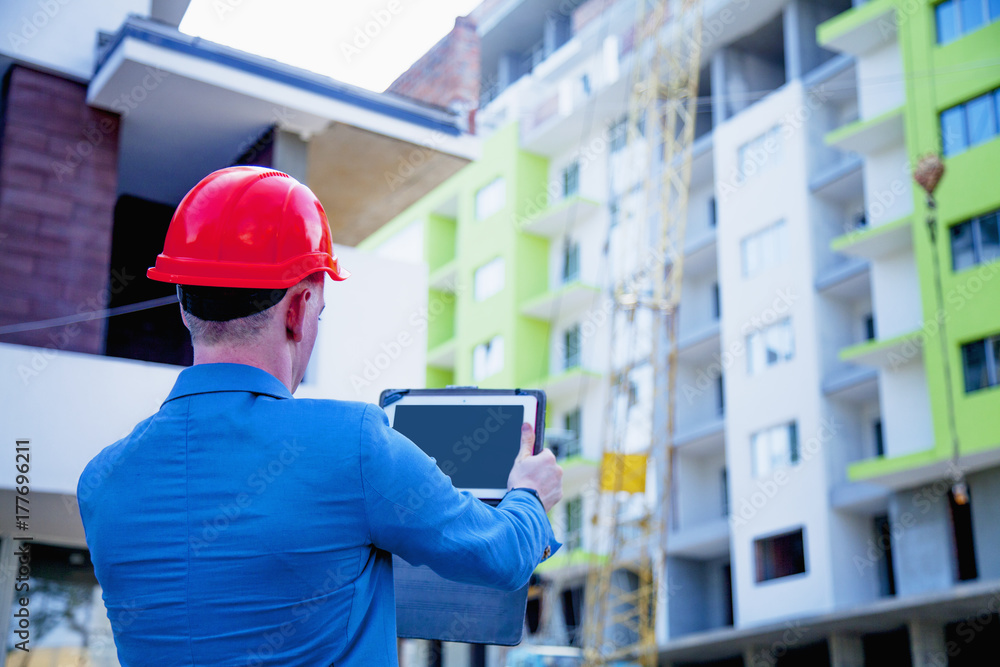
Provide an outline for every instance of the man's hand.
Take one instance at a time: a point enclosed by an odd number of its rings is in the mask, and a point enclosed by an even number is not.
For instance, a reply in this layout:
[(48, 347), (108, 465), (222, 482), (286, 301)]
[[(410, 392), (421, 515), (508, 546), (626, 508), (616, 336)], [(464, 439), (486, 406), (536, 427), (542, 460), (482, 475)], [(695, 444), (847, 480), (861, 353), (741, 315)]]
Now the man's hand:
[(537, 455), (533, 455), (535, 436), (533, 428), (525, 422), (521, 431), (521, 447), (508, 478), (507, 490), (524, 487), (536, 490), (546, 512), (562, 498), (562, 477), (563, 473), (551, 451), (546, 449)]

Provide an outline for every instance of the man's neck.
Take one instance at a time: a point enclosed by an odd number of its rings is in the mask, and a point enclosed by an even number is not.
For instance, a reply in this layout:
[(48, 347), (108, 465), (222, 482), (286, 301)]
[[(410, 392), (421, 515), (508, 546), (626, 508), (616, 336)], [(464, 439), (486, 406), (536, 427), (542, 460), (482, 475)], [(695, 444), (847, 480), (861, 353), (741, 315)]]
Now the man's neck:
[(290, 360), (280, 355), (270, 355), (262, 354), (259, 348), (251, 348), (195, 345), (193, 365), (217, 363), (231, 363), (249, 365), (270, 373), (289, 389), (290, 393), (296, 388), (292, 386), (292, 370)]

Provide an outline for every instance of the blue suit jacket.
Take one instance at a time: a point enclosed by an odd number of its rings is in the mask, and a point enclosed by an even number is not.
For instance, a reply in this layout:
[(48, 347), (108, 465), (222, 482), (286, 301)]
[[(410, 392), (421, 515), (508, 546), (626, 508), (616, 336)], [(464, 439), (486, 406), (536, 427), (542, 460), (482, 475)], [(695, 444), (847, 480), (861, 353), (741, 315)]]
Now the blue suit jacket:
[(90, 462), (79, 479), (77, 500), (122, 665), (331, 665), (397, 665), (391, 552), (455, 580), (511, 590), (524, 586), (536, 565), (559, 547), (541, 503), (526, 491), (510, 492), (495, 509), (456, 489), (426, 454), (389, 427), (384, 411), (370, 404), (294, 398), (276, 378), (261, 369), (239, 364), (206, 364), (184, 369), (160, 410)]

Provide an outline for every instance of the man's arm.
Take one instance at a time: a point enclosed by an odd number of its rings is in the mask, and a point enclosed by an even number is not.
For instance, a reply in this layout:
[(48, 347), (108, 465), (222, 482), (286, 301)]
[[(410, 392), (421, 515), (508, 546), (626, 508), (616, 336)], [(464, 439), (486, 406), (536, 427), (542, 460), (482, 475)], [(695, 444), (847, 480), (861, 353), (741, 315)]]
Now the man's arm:
[(372, 543), (379, 548), (395, 553), (413, 565), (426, 565), (442, 576), (452, 580), (485, 585), (506, 590), (515, 590), (524, 585), (539, 562), (556, 551), (560, 545), (555, 539), (543, 506), (530, 492), (511, 491), (496, 508), (486, 505), (467, 492), (458, 492), (433, 460), (407, 438), (390, 428), (384, 410), (368, 405), (362, 418), (360, 463), (362, 484)]

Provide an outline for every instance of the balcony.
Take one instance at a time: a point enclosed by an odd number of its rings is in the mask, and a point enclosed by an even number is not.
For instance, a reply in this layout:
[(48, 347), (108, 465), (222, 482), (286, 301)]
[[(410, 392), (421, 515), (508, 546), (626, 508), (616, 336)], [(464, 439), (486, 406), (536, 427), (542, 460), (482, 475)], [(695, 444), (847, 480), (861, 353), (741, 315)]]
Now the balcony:
[(455, 362), (456, 340), (452, 338), (428, 350), (427, 355), (427, 365), (445, 369), (455, 369)]
[(822, 390), (825, 396), (856, 403), (869, 403), (878, 401), (878, 371), (874, 368), (847, 364), (823, 378), (822, 385)]
[(601, 208), (601, 204), (594, 200), (575, 195), (555, 203), (531, 218), (526, 219), (521, 226), (521, 231), (539, 236), (550, 238), (560, 237), (571, 231), (575, 225), (585, 220)]
[(728, 521), (724, 516), (720, 518), (688, 527), (684, 527), (671, 532), (668, 537), (666, 547), (668, 555), (700, 559), (707, 559), (729, 555), (730, 529)]
[(456, 289), (457, 273), (458, 261), (453, 259), (437, 269), (431, 272), (428, 278), (429, 289), (449, 293), (455, 293)]
[(861, 154), (868, 154), (875, 153), (894, 145), (902, 145), (904, 141), (903, 106), (899, 106), (871, 119), (864, 119), (853, 122), (829, 133), (825, 138), (826, 143), (841, 150)]
[(848, 261), (837, 264), (827, 269), (817, 276), (815, 283), (815, 288), (817, 292), (845, 301), (855, 301), (869, 297), (871, 293), (870, 269), (868, 261), (853, 258)]
[(921, 329), (884, 340), (867, 341), (841, 350), (839, 356), (842, 361), (885, 369), (898, 367), (922, 356), (924, 335)]
[(570, 316), (593, 307), (597, 304), (600, 293), (599, 287), (590, 285), (578, 280), (574, 280), (555, 289), (544, 293), (527, 301), (521, 306), (520, 311), (523, 315), (542, 320), (550, 321), (560, 316)]
[(817, 30), (817, 40), (820, 45), (830, 49), (858, 56), (875, 49), (896, 39), (897, 28), (894, 14), (895, 8), (892, 0), (874, 0), (858, 6), (835, 17), (820, 25)]
[(837, 252), (865, 259), (872, 260), (907, 249), (911, 249), (913, 241), (912, 223), (910, 215), (872, 227), (860, 227), (853, 231), (834, 239), (831, 244), (831, 249)]
[(562, 403), (568, 400), (576, 401), (587, 391), (605, 381), (601, 373), (578, 366), (551, 375), (530, 384), (530, 386), (536, 386), (544, 390), (549, 403)]
[(723, 416), (718, 416), (713, 418), (702, 420), (695, 424), (677, 429), (673, 439), (673, 444), (677, 451), (694, 456), (703, 456), (724, 452), (725, 442), (725, 424)]
[(863, 159), (856, 155), (846, 155), (833, 164), (820, 170), (810, 182), (810, 189), (813, 194), (829, 201), (838, 202), (847, 202), (857, 198), (863, 193)]

